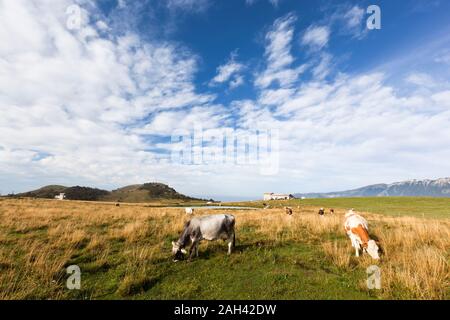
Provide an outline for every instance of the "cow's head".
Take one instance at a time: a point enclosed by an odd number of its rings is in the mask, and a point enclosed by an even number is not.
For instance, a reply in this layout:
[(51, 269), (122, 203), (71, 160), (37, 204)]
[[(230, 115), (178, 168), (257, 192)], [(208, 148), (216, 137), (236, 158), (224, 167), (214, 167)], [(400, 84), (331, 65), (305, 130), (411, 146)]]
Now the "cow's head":
[(370, 240), (369, 239), (367, 248), (366, 250), (369, 255), (374, 259), (378, 259), (377, 260), (380, 258), (379, 255), (379, 248), (375, 241), (374, 240)]
[(175, 262), (183, 259), (185, 254), (188, 252), (177, 243), (179, 242), (172, 242), (172, 253), (174, 256), (174, 257), (173, 261)]

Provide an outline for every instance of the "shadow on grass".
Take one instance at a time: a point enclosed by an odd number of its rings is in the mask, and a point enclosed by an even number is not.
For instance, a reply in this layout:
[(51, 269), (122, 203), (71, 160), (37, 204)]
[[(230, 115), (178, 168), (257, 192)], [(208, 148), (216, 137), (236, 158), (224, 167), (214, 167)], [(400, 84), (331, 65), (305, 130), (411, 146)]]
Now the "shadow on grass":
[(164, 278), (160, 275), (156, 276), (143, 276), (136, 279), (128, 280), (124, 280), (119, 286), (116, 292), (121, 296), (125, 297), (134, 295), (144, 293), (149, 290), (156, 285), (159, 281)]

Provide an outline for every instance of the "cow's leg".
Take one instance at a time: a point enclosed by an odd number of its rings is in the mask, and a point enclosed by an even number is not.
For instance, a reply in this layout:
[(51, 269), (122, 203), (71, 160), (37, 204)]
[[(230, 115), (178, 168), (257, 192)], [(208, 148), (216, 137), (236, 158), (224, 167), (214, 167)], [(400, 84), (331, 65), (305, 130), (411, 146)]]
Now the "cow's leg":
[(235, 247), (235, 234), (233, 231), (232, 233), (228, 238), (228, 255), (230, 255), (232, 251)]
[(189, 256), (188, 261), (192, 261), (191, 260), (194, 254), (195, 250), (196, 243), (194, 242), (193, 242), (190, 248), (189, 252)]
[(191, 240), (192, 242), (189, 253), (189, 258), (188, 260), (190, 261), (194, 255), (197, 250), (198, 252), (198, 241), (199, 243), (198, 239), (192, 238)]
[(198, 254), (199, 248), (199, 242), (196, 246), (196, 251), (195, 249), (196, 254), (196, 258), (197, 257), (200, 255)]
[(354, 244), (355, 249), (355, 253), (356, 257), (359, 257), (360, 253), (359, 255), (360, 251), (360, 247), (359, 242), (358, 244), (355, 240), (355, 246)]
[(359, 252), (360, 246), (358, 240), (356, 239), (354, 235), (352, 235), (350, 236), (352, 245), (355, 249), (355, 256), (358, 257), (359, 257)]

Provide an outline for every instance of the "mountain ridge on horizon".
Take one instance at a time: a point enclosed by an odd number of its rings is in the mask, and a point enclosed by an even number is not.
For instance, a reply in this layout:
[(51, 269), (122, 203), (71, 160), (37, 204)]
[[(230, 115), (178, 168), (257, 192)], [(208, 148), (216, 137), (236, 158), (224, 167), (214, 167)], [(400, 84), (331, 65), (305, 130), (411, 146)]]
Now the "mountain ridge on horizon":
[(418, 196), (441, 197), (450, 197), (450, 177), (447, 178), (429, 179), (418, 180), (418, 179), (407, 180), (399, 182), (374, 184), (354, 189), (342, 191), (319, 193), (321, 192), (313, 193), (294, 193), (293, 195), (298, 198), (304, 197), (307, 198), (329, 198), (352, 197), (377, 197), (400, 196)]

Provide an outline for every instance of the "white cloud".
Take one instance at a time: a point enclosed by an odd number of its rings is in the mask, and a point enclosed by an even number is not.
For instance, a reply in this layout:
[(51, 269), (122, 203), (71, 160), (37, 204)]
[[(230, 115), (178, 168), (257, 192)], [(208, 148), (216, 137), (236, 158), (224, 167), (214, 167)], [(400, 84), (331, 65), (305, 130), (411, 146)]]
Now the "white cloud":
[(310, 26), (305, 32), (303, 35), (302, 40), (302, 44), (308, 46), (312, 49), (315, 50), (319, 50), (326, 46), (328, 43), (330, 35), (330, 31), (328, 27), (326, 26)]
[(362, 23), (365, 14), (364, 9), (356, 5), (357, 6), (354, 6), (344, 14), (344, 19), (345, 17), (347, 25), (349, 28), (353, 28), (360, 27)]
[(226, 82), (236, 73), (242, 70), (242, 64), (237, 63), (233, 61), (230, 61), (224, 65), (218, 67), (217, 70), (217, 74), (212, 80), (213, 83), (221, 83)]
[(228, 61), (224, 64), (218, 67), (216, 76), (211, 80), (210, 85), (215, 85), (230, 82), (230, 87), (231, 89), (235, 88), (244, 83), (243, 77), (240, 73), (242, 72), (245, 67), (243, 64), (236, 61), (236, 56), (237, 56), (236, 52), (232, 52), (230, 57)]
[(434, 80), (430, 75), (423, 73), (412, 73), (407, 76), (405, 80), (409, 83), (413, 84), (417, 86), (426, 87), (434, 87), (436, 84)]
[[(305, 67), (311, 70), (312, 80), (297, 82), (298, 77), (294, 76), (290, 79), (289, 74), (295, 73), (289, 40), (282, 46), (285, 59), (277, 73), (271, 72), (270, 75), (284, 73), (284, 77), (279, 76), (277, 81), (285, 84), (277, 88), (268, 88), (271, 82), (270, 78), (264, 82), (267, 71), (259, 75), (257, 83), (266, 85), (262, 86), (258, 102), (248, 101), (234, 104), (240, 109), (239, 126), (250, 128), (256, 123), (269, 123), (274, 128), (280, 128), (281, 162), (280, 171), (272, 183), (278, 186), (278, 190), (289, 192), (293, 190), (308, 191), (330, 191), (360, 186), (365, 184), (399, 180), (407, 178), (433, 176), (438, 176), (447, 169), (445, 164), (434, 161), (432, 156), (425, 156), (417, 150), (434, 150), (442, 156), (449, 153), (444, 151), (445, 139), (433, 142), (433, 147), (428, 143), (433, 136), (433, 125), (437, 124), (441, 127), (450, 121), (450, 114), (443, 109), (450, 100), (445, 92), (436, 87), (431, 88), (433, 94), (412, 88), (406, 92), (401, 88), (388, 87), (385, 83), (384, 73), (371, 73), (351, 76), (340, 73), (335, 79), (330, 77), (333, 65), (333, 58), (331, 54), (322, 51), (318, 58), (312, 56)], [(328, 40), (311, 44), (317, 48), (323, 48)], [(421, 165), (422, 160), (434, 166), (432, 171)], [(292, 187), (283, 188), (279, 181), (284, 181)], [(417, 81), (421, 78), (416, 75), (408, 80)], [(302, 190), (298, 183), (309, 186)], [(408, 160), (408, 166), (398, 165)], [(292, 35), (294, 30), (288, 29)], [(271, 70), (269, 62), (267, 70)], [(422, 75), (421, 80), (427, 79)], [(269, 34), (277, 29), (273, 28)], [(333, 177), (332, 181), (326, 177)]]
[(118, 7), (121, 8), (125, 8), (127, 5), (126, 0), (118, 0)]
[(155, 114), (151, 121), (146, 124), (145, 126), (135, 129), (134, 132), (140, 134), (149, 134), (166, 136), (170, 136), (175, 130), (186, 131), (192, 131), (196, 126), (201, 125), (203, 129), (207, 130), (217, 128), (227, 123), (229, 116), (226, 111), (226, 109), (218, 105), (209, 105), (211, 106), (195, 107), (185, 110), (169, 111), (165, 111)]
[[(298, 90), (266, 91), (266, 98), (271, 95), (272, 106), (276, 107), (274, 112), (255, 106), (246, 108), (242, 113), (241, 121), (268, 122), (281, 129), (281, 172), (277, 178), (293, 185), (290, 189), (301, 188), (301, 184), (309, 185), (306, 190), (331, 190), (366, 184), (414, 177), (439, 176), (448, 170), (450, 166), (437, 158), (449, 155), (447, 137), (450, 133), (450, 96), (448, 91), (439, 91), (432, 95), (432, 99), (416, 91), (401, 95), (397, 89), (386, 85), (384, 75), (379, 73), (371, 73), (363, 75), (339, 77), (329, 83), (314, 81), (304, 83)], [(279, 121), (278, 116), (283, 116), (285, 120)], [(440, 129), (436, 137), (436, 128)], [(332, 181), (326, 177), (334, 177)]]
[(442, 109), (447, 112), (447, 115), (449, 113), (450, 109), (450, 90), (448, 90), (444, 91), (438, 92), (432, 95), (432, 100)]
[(233, 89), (238, 87), (244, 84), (244, 77), (240, 75), (239, 75), (230, 81), (230, 89)]
[(273, 27), (266, 35), (266, 40), (268, 44), (266, 47), (266, 54), (269, 66), (274, 69), (279, 69), (289, 65), (293, 62), (294, 58), (292, 56), (290, 52), (291, 48), (291, 44), (294, 32), (294, 27), (293, 25), (297, 19), (295, 15), (291, 14), (288, 14), (278, 19), (274, 22)]
[(265, 56), (267, 61), (267, 65), (264, 71), (258, 74), (255, 80), (255, 85), (260, 88), (267, 88), (274, 82), (278, 83), (281, 87), (290, 87), (306, 69), (308, 65), (301, 65), (296, 67), (292, 67), (292, 63), (294, 62), (294, 58), (291, 53), (292, 40), (294, 35), (294, 24), (296, 20), (296, 16), (291, 13), (276, 20), (266, 36), (266, 41)]
[(322, 53), (320, 56), (320, 62), (313, 68), (312, 73), (315, 79), (322, 80), (328, 76), (330, 74), (331, 70), (332, 57), (331, 54), (326, 53)]
[(100, 20), (96, 22), (96, 25), (99, 30), (104, 31), (108, 30), (109, 28), (108, 26), (104, 21)]
[[(47, 183), (74, 184), (78, 183), (107, 187), (156, 180), (168, 182), (182, 192), (199, 195), (218, 194), (253, 196), (268, 190), (283, 192), (310, 191), (329, 191), (372, 183), (426, 177), (436, 177), (450, 171), (449, 157), (448, 138), (450, 134), (450, 88), (447, 82), (429, 86), (425, 92), (415, 86), (439, 82), (430, 75), (410, 74), (405, 79), (414, 86), (388, 85), (385, 73), (373, 73), (331, 76), (332, 56), (322, 50), (317, 61), (313, 58), (303, 64), (296, 61), (291, 49), (296, 17), (290, 14), (277, 19), (267, 34), (263, 70), (256, 74), (257, 99), (233, 101), (228, 105), (218, 105), (211, 94), (197, 92), (193, 79), (197, 68), (197, 57), (182, 46), (162, 41), (144, 41), (135, 34), (102, 36), (95, 15), (89, 14), (91, 22), (74, 31), (67, 31), (65, 10), (71, 1), (37, 1), (31, 6), (27, 0), (2, 2), (3, 8), (0, 12), (0, 41), (9, 45), (0, 46), (0, 182), (3, 191), (30, 189)], [(266, 177), (260, 175), (258, 166), (199, 165), (188, 167), (174, 164), (153, 148), (171, 151), (172, 145), (166, 141), (175, 128), (190, 131), (199, 123), (209, 133), (220, 129), (237, 127), (240, 133), (254, 129), (263, 124), (280, 129), (280, 173)], [(243, 81), (237, 71), (231, 76), (217, 78), (228, 82), (231, 88)], [(298, 79), (309, 68), (312, 75), (311, 79)]]
[[(71, 31), (66, 28), (66, 8), (73, 3), (69, 1), (39, 1), (32, 5), (27, 1), (6, 1), (0, 11), (0, 41), (9, 45), (0, 47), (0, 107), (2, 116), (0, 120), (0, 175), (14, 173), (23, 177), (24, 181), (34, 179), (38, 184), (51, 183), (56, 178), (73, 184), (81, 181), (102, 186), (143, 181), (159, 176), (160, 168), (168, 166), (154, 161), (159, 155), (148, 150), (149, 145), (145, 138), (136, 132), (140, 128), (146, 128), (146, 118), (148, 114), (167, 109), (175, 110), (193, 106), (200, 106), (212, 100), (213, 96), (197, 94), (192, 81), (196, 68), (196, 57), (180, 46), (165, 42), (143, 42), (135, 35), (101, 37), (93, 26), (99, 21), (81, 25), (81, 29)], [(169, 128), (160, 128), (163, 132)]]
[(367, 35), (367, 29), (364, 22), (365, 10), (357, 5), (356, 5), (343, 14), (342, 18), (346, 27), (346, 32), (352, 34), (354, 38), (358, 38), (361, 39)]
[(281, 89), (270, 89), (264, 90), (261, 94), (259, 101), (261, 104), (266, 105), (280, 105), (285, 102), (290, 98), (295, 90), (293, 89), (279, 88)]
[(362, 39), (368, 34), (368, 30), (365, 22), (366, 12), (364, 8), (358, 5), (350, 6), (347, 4), (342, 4), (344, 5), (339, 5), (335, 8), (333, 8), (333, 13), (330, 14), (328, 18), (330, 28), (334, 28), (338, 34), (344, 35), (348, 35), (355, 39)]
[(434, 60), (436, 63), (441, 63), (450, 65), (450, 51), (443, 51), (436, 55), (436, 58), (435, 56)]

